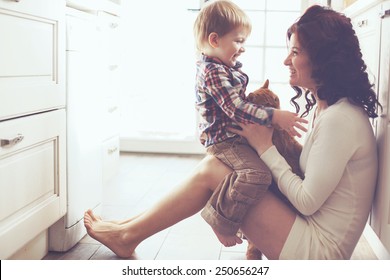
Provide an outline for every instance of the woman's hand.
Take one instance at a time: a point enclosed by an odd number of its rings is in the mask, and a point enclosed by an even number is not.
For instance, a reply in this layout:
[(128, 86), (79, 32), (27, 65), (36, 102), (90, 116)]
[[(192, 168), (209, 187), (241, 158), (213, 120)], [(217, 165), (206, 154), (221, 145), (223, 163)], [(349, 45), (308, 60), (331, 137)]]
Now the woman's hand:
[(273, 144), (272, 142), (273, 128), (272, 128), (257, 124), (246, 124), (238, 123), (242, 130), (231, 128), (227, 129), (230, 131), (246, 138), (249, 143), (256, 151), (260, 155), (270, 148)]
[(275, 109), (274, 112), (272, 120), (272, 125), (284, 130), (288, 132), (292, 137), (296, 136), (301, 137), (301, 135), (298, 131), (297, 129), (307, 133), (307, 129), (301, 124), (306, 124), (309, 122), (308, 121), (304, 119), (299, 117), (297, 113), (294, 113), (287, 111)]

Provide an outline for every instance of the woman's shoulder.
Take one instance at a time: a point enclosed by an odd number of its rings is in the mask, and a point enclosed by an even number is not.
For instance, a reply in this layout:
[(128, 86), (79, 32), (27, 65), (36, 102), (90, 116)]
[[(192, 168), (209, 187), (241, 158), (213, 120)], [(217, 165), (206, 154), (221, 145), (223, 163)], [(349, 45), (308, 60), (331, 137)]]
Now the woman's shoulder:
[(342, 98), (334, 104), (328, 107), (323, 113), (322, 119), (327, 120), (337, 120), (337, 119), (341, 121), (343, 120), (352, 122), (361, 121), (368, 121), (368, 116), (364, 110), (360, 107), (352, 103), (346, 98)]
[(352, 103), (345, 98), (343, 98), (334, 104), (330, 106), (323, 112), (322, 116), (318, 120), (318, 130), (322, 127), (326, 127), (334, 131), (340, 131), (344, 135), (350, 139), (354, 137), (358, 137), (359, 138), (365, 135), (370, 138), (374, 137), (373, 136), (373, 130), (368, 116), (364, 110), (360, 107)]

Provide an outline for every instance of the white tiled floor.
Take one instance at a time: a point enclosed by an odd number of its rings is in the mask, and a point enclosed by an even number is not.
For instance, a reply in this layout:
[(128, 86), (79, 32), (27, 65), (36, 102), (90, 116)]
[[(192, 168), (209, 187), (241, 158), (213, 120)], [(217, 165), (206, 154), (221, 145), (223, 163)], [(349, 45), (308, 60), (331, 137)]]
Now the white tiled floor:
[[(101, 217), (105, 220), (122, 220), (133, 216), (149, 208), (175, 188), (180, 181), (185, 179), (202, 157), (190, 156), (180, 156), (129, 154), (121, 154), (119, 174), (104, 189)], [(138, 246), (132, 258), (142, 260), (205, 260), (228, 259), (245, 259), (246, 243), (232, 248), (224, 248), (219, 242), (210, 228), (203, 220), (199, 213), (149, 238)], [(107, 248), (86, 235), (76, 246), (66, 253), (49, 253), (45, 259), (118, 259), (115, 255)]]
[[(181, 181), (185, 179), (191, 171), (200, 161), (201, 157), (189, 156), (182, 156), (130, 154), (121, 154), (119, 174), (104, 188), (101, 217), (108, 220), (122, 220), (133, 216), (149, 208), (166, 195)], [(138, 246), (132, 259), (145, 260), (240, 260), (245, 259), (246, 241), (242, 244), (234, 247), (226, 248), (221, 245), (208, 225), (203, 220), (199, 213), (149, 238)], [(116, 255), (107, 248), (86, 235), (76, 246), (66, 253), (58, 253), (50, 252), (44, 259), (117, 259)], [(376, 259), (363, 237), (357, 250), (351, 259)]]
[[(119, 219), (129, 217), (149, 208), (166, 195), (182, 181), (198, 163), (201, 157), (180, 157), (179, 162), (177, 156), (156, 156), (152, 162), (148, 156), (142, 155), (132, 155), (122, 154), (121, 159), (120, 173), (109, 187), (105, 189), (104, 196), (102, 214), (106, 219)], [(232, 256), (243, 259), (245, 255), (246, 245), (238, 247), (233, 250), (227, 250), (222, 247), (210, 228), (198, 214), (195, 215), (152, 237), (140, 244), (136, 251), (135, 259), (144, 259), (170, 260), (179, 259), (212, 260), (223, 258), (228, 259)]]

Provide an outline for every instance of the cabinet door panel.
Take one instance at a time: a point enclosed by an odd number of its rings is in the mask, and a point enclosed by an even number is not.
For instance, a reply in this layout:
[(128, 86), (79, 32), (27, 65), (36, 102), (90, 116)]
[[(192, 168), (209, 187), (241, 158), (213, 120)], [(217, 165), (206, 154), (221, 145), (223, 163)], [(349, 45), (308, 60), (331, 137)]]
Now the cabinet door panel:
[[(56, 182), (56, 164), (55, 153), (58, 148), (58, 140), (55, 137), (47, 142), (35, 147), (31, 147), (21, 152), (14, 154), (9, 154), (6, 158), (2, 158), (0, 162), (0, 176), (2, 184), (0, 191), (0, 221), (21, 210), (26, 207), (30, 208), (38, 204), (51, 196), (56, 195), (58, 187), (58, 182)], [(30, 187), (33, 181), (34, 186)]]
[(66, 213), (66, 123), (65, 109), (18, 118), (0, 122), (0, 137), (1, 141), (0, 156), (0, 260), (8, 257), (31, 239), (54, 223)]
[[(11, 5), (10, 1), (0, 1), (0, 59), (1, 63), (0, 72), (0, 120), (22, 115), (65, 106), (65, 48), (64, 3), (56, 1), (40, 0), (45, 7), (37, 5), (43, 10), (38, 13), (37, 8), (27, 9), (25, 4), (17, 5)], [(9, 10), (8, 7), (16, 10)]]
[(54, 70), (56, 66), (53, 57), (54, 48), (53, 43), (53, 29), (57, 23), (50, 21), (46, 21), (32, 17), (19, 17), (15, 14), (9, 12), (0, 14), (0, 26), (5, 27), (0, 29), (0, 37), (4, 43), (0, 44), (0, 59), (2, 62), (2, 66), (0, 69), (0, 75), (2, 79), (20, 76), (25, 77), (30, 77), (39, 76), (46, 77), (46, 82), (52, 82), (57, 80)]

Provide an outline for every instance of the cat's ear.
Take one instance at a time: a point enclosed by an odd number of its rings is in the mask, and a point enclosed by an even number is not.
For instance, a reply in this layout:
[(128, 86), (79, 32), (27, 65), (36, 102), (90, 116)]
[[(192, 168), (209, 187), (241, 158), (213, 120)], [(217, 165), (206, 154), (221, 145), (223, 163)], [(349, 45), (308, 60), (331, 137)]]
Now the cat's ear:
[(266, 89), (268, 89), (269, 84), (269, 80), (267, 79), (264, 84), (261, 88)]

